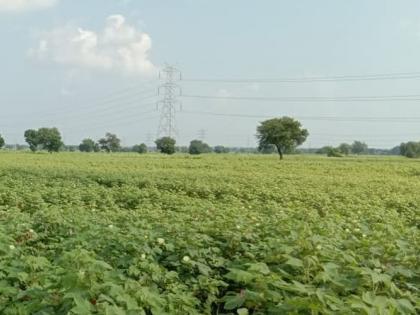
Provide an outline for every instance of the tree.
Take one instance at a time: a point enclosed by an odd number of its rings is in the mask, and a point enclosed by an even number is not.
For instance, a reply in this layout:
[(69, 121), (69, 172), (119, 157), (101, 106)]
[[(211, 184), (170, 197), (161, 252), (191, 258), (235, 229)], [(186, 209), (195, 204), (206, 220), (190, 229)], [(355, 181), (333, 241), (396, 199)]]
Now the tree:
[(326, 146), (319, 148), (316, 152), (316, 154), (324, 154), (326, 155), (334, 149), (332, 146)]
[(63, 145), (61, 135), (58, 129), (56, 128), (39, 128), (37, 134), (38, 132), (37, 137), (40, 145), (41, 145), (44, 150), (46, 150), (51, 153), (54, 152), (58, 152)]
[(338, 149), (340, 148), (335, 148), (331, 146), (325, 146), (319, 149), (314, 153), (319, 154), (324, 154), (328, 156), (329, 157), (342, 157), (342, 152)]
[(229, 148), (219, 145), (214, 147), (214, 152), (218, 154), (228, 153), (230, 152)]
[(51, 153), (54, 152), (58, 152), (63, 145), (61, 134), (57, 128), (41, 128), (37, 130), (26, 130), (24, 134), (25, 140), (28, 144), (32, 152), (34, 152), (40, 149), (46, 150)]
[(356, 154), (360, 154), (365, 153), (368, 151), (368, 145), (366, 143), (359, 141), (354, 141), (352, 145), (352, 153)]
[(5, 142), (4, 138), (0, 135), (0, 149), (4, 147), (5, 143)]
[(101, 149), (99, 149), (99, 145), (93, 140), (89, 138), (85, 138), (79, 146), (79, 150), (82, 152), (97, 152)]
[(343, 143), (338, 146), (338, 148), (339, 152), (345, 155), (349, 155), (350, 154), (352, 150), (352, 146), (351, 145), (346, 143)]
[(132, 149), (133, 152), (136, 152), (140, 154), (144, 154), (148, 152), (148, 149), (146, 144), (143, 143), (139, 145), (134, 145)]
[(330, 157), (342, 157), (342, 152), (337, 148), (331, 147), (328, 149), (327, 156)]
[(170, 155), (175, 153), (175, 148), (176, 140), (172, 138), (168, 137), (163, 137), (159, 139), (158, 139), (155, 141), (157, 148), (161, 153), (168, 154)]
[(400, 146), (400, 154), (406, 157), (411, 158), (419, 158), (420, 156), (420, 142), (416, 142), (410, 141), (412, 142), (402, 143)]
[(300, 122), (289, 117), (282, 117), (280, 118), (276, 118), (264, 121), (257, 128), (257, 137), (259, 141), (259, 147), (263, 147), (269, 145), (274, 145), (277, 149), (280, 159), (283, 159), (283, 153), (294, 149), (305, 141), (309, 134), (307, 130), (303, 129)]
[(105, 137), (99, 140), (98, 142), (100, 146), (100, 148), (104, 150), (109, 153), (110, 152), (115, 152), (120, 150), (121, 148), (121, 140), (114, 134), (107, 132), (109, 133), (106, 133)]
[(30, 129), (25, 131), (24, 136), (25, 140), (28, 144), (31, 151), (34, 152), (38, 149), (39, 142), (38, 139), (38, 134), (36, 130)]
[(195, 155), (212, 152), (211, 151), (211, 149), (209, 145), (200, 140), (192, 140), (190, 143), (190, 145), (188, 151), (190, 154)]
[(401, 145), (397, 146), (396, 146), (389, 150), (389, 154), (392, 155), (402, 155), (401, 149)]

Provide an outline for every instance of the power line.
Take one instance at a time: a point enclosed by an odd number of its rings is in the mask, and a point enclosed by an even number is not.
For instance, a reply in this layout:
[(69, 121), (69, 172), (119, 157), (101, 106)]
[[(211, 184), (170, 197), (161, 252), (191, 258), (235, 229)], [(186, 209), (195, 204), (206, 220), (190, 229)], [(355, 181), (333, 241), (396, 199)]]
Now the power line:
[[(102, 123), (106, 124), (109, 120), (111, 124), (115, 121), (121, 120), (122, 119), (131, 118), (135, 116), (139, 117), (140, 116), (151, 112), (155, 112), (154, 106), (154, 103), (147, 103), (149, 104), (144, 104), (142, 105), (147, 105), (149, 109), (145, 111), (142, 112), (132, 111), (129, 112), (125, 110), (124, 111), (120, 110), (114, 114), (104, 113), (100, 115), (97, 115), (93, 117), (86, 117), (82, 119), (77, 120), (78, 125), (83, 124), (95, 125), (97, 123)], [(137, 109), (139, 108), (134, 108)]]
[(107, 100), (103, 102), (97, 103), (93, 103), (91, 104), (96, 105), (96, 108), (91, 108), (93, 107), (87, 108), (91, 111), (95, 111), (100, 110), (102, 111), (108, 109), (113, 109), (116, 104), (120, 104), (125, 101), (134, 102), (142, 100), (149, 99), (156, 96), (155, 88), (148, 88), (150, 89), (137, 91), (137, 92), (130, 95), (126, 95), (125, 97), (120, 97), (112, 99)]
[(411, 137), (420, 136), (420, 132), (418, 133), (395, 134), (365, 134), (367, 133), (361, 134), (337, 134), (315, 133), (311, 132), (309, 136), (326, 137), (334, 137), (338, 138), (345, 137), (371, 137), (377, 139), (388, 139), (391, 137)]
[[(115, 119), (111, 122), (93, 123), (93, 125), (90, 121), (89, 126), (78, 128), (78, 131), (85, 132), (102, 128), (114, 127), (124, 125), (122, 126), (134, 125), (140, 121), (149, 120), (157, 118), (156, 114), (151, 116), (147, 114), (155, 113), (155, 109), (150, 109), (152, 110), (145, 111), (137, 114), (141, 117), (131, 115), (126, 117), (120, 117), (123, 119)], [(60, 126), (60, 130), (65, 131), (72, 132), (76, 128), (67, 128)], [(13, 133), (7, 132), (8, 135), (23, 136), (23, 134)]]
[[(107, 127), (114, 126), (118, 126), (122, 125), (125, 126), (134, 124), (139, 121), (142, 121), (152, 119), (157, 117), (156, 115), (148, 116), (147, 114), (155, 113), (155, 112), (156, 111), (153, 109), (139, 113), (135, 116), (131, 115), (126, 117), (122, 117), (119, 119), (114, 119), (113, 121), (109, 122), (104, 122), (93, 124), (90, 123), (87, 127), (79, 129), (79, 130), (84, 131), (88, 131), (94, 129)], [(60, 129), (67, 130), (75, 130), (73, 129), (62, 128)]]
[(358, 81), (365, 81), (388, 80), (395, 80), (420, 79), (420, 72), (401, 72), (399, 73), (391, 73), (356, 75), (348, 75), (326, 76), (293, 77), (273, 78), (188, 78), (182, 80), (185, 82), (220, 83), (299, 83), (322, 82)]
[(156, 83), (156, 79), (152, 79), (152, 80), (141, 81), (141, 82), (125, 87), (115, 90), (103, 96), (105, 98), (113, 97), (114, 96), (120, 94), (124, 94), (129, 91), (136, 90), (134, 91), (138, 91), (139, 85), (139, 83), (143, 84), (146, 86), (153, 83)]
[(280, 102), (367, 102), (410, 101), (420, 101), (420, 95), (401, 95), (379, 96), (352, 96), (330, 97), (320, 97), (316, 96), (300, 97), (261, 97), (239, 96), (223, 96), (201, 95), (182, 95), (183, 98), (204, 99), (229, 100), (238, 101), (242, 100), (249, 101), (257, 101)]
[[(70, 119), (86, 119), (90, 120), (99, 118), (99, 117), (111, 114), (115, 112), (119, 113), (122, 109), (125, 110), (133, 106), (126, 106), (134, 103), (137, 105), (139, 101), (147, 100), (157, 96), (154, 89), (152, 94), (143, 94), (152, 91), (151, 89), (139, 91), (133, 94), (122, 97), (107, 100), (102, 102), (90, 103), (86, 103), (87, 106), (76, 110), (72, 107), (51, 109), (50, 111), (44, 113), (40, 112), (35, 112), (24, 117), (29, 119), (34, 120), (34, 117), (40, 116), (45, 121), (53, 118), (55, 122), (61, 118), (67, 121)], [(19, 121), (23, 119), (19, 117)], [(148, 105), (148, 103), (143, 105)]]
[[(394, 137), (416, 137), (420, 136), (420, 132), (416, 133), (403, 133), (405, 134), (400, 133), (394, 134), (396, 133), (378, 134), (356, 133), (349, 134), (327, 133), (310, 132), (309, 136), (313, 137), (322, 138), (341, 138), (343, 137), (364, 138), (368, 137), (374, 139), (388, 139)], [(226, 133), (212, 133), (212, 136), (221, 137), (231, 137), (242, 138), (245, 136), (249, 137), (253, 135), (248, 134), (248, 132), (236, 133)], [(191, 137), (193, 137), (197, 135), (194, 133), (183, 134)]]
[[(54, 119), (54, 124), (62, 125), (58, 122), (62, 117), (67, 122), (70, 120), (77, 120), (78, 126), (88, 125), (88, 127), (80, 130), (90, 130), (98, 128), (123, 124), (126, 125), (132, 123), (126, 119), (135, 116), (140, 116), (155, 112), (153, 109), (139, 113), (127, 113), (127, 110), (133, 108), (138, 108), (138, 101), (143, 101), (151, 98), (156, 97), (156, 89), (144, 88), (133, 93), (128, 91), (133, 90), (133, 87), (127, 87), (100, 99), (92, 104), (85, 102), (87, 106), (76, 111), (72, 107), (60, 108), (54, 110), (50, 110), (43, 113), (40, 111), (35, 112), (28, 116), (33, 120), (34, 116), (41, 115), (41, 122), (35, 124), (46, 124), (50, 119)], [(143, 107), (157, 104), (149, 102), (140, 104)], [(100, 121), (101, 118), (106, 118), (109, 117), (113, 120), (109, 122)], [(74, 128), (65, 128), (61, 127), (62, 130), (74, 131)], [(146, 116), (146, 120), (152, 118)], [(154, 92), (151, 96), (149, 92)]]
[[(78, 122), (85, 121), (89, 122), (96, 121), (102, 118), (110, 117), (113, 119), (118, 116), (127, 112), (127, 110), (134, 109), (138, 109), (138, 102), (150, 99), (156, 97), (156, 93), (152, 95), (149, 95), (139, 98), (128, 100), (124, 102), (121, 100), (117, 102), (109, 103), (105, 106), (97, 108), (86, 108), (87, 111), (80, 111), (70, 112), (67, 114), (60, 114), (59, 112), (51, 113), (48, 115), (43, 115), (40, 117), (43, 123), (50, 123), (51, 119), (55, 123), (65, 120), (67, 122), (76, 120)], [(146, 103), (141, 103), (142, 107), (151, 105), (155, 105), (155, 102), (150, 102)], [(31, 121), (36, 121), (33, 116)]]
[[(303, 120), (333, 121), (368, 122), (413, 122), (417, 123), (420, 122), (420, 117), (356, 117), (334, 116), (296, 116), (296, 118)], [(240, 114), (226, 113), (222, 113), (203, 111), (195, 111), (183, 110), (183, 113), (190, 114), (202, 115), (217, 116), (226, 117), (249, 118), (255, 118), (266, 119), (271, 118), (276, 115), (260, 115)]]

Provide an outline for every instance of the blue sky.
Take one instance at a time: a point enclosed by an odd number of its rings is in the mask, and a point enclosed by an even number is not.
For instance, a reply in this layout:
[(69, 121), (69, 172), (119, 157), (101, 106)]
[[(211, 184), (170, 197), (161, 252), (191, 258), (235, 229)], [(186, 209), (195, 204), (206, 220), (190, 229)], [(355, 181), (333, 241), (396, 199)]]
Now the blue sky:
[[(181, 0), (126, 1), (120, 0), (0, 0), (0, 37), (3, 41), (0, 52), (0, 104), (2, 111), (0, 118), (0, 131), (9, 143), (22, 142), (24, 129), (51, 126), (59, 127), (67, 144), (77, 144), (85, 137), (99, 138), (107, 131), (116, 132), (126, 145), (148, 141), (155, 138), (159, 121), (159, 113), (156, 109), (158, 79), (156, 75), (165, 62), (175, 64), (182, 72), (184, 81), (179, 82), (184, 94), (237, 97), (320, 97), (410, 95), (420, 94), (419, 79), (271, 83), (257, 82), (261, 79), (319, 77), (420, 72), (420, 1), (357, 0), (351, 1), (321, 0), (317, 1)], [(255, 128), (262, 118), (207, 115), (193, 112), (274, 117), (288, 115), (299, 118), (311, 134), (305, 146), (314, 147), (361, 139), (373, 147), (392, 147), (403, 141), (420, 140), (420, 105), (415, 101), (347, 102), (267, 102), (255, 100), (197, 99), (183, 97), (181, 110), (177, 115), (180, 144), (186, 144), (204, 129), (206, 141), (214, 145), (255, 145)], [(380, 120), (376, 121), (318, 120), (309, 117), (418, 117), (409, 121)], [(250, 79), (249, 83), (197, 82), (186, 81), (193, 78), (208, 79)]]

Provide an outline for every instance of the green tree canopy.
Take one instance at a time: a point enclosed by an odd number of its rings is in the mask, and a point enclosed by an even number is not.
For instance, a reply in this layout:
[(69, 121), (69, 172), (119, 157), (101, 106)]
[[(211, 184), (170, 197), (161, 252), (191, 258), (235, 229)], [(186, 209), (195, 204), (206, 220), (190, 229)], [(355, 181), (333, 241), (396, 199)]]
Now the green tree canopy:
[(190, 143), (189, 150), (188, 150), (190, 154), (195, 155), (212, 152), (211, 151), (211, 149), (209, 145), (200, 140), (192, 140)]
[(214, 152), (220, 154), (224, 153), (228, 153), (230, 152), (229, 148), (225, 147), (221, 145), (216, 146), (214, 148)]
[(93, 140), (89, 138), (85, 138), (79, 146), (79, 150), (82, 152), (98, 152), (100, 149), (98, 144)]
[(29, 129), (31, 130), (26, 130), (24, 134), (25, 140), (28, 144), (32, 152), (39, 150), (46, 150), (51, 153), (54, 152), (58, 152), (63, 145), (61, 134), (57, 128), (41, 128), (37, 130)]
[(330, 147), (327, 153), (327, 156), (330, 157), (342, 157), (342, 153), (338, 148)]
[(357, 154), (362, 154), (367, 152), (368, 150), (368, 145), (366, 143), (359, 141), (354, 141), (352, 145), (352, 153)]
[(38, 139), (38, 134), (36, 130), (30, 129), (25, 131), (24, 136), (25, 140), (28, 144), (31, 151), (34, 152), (38, 149), (39, 142)]
[(403, 143), (400, 146), (400, 154), (406, 157), (411, 158), (419, 158), (420, 156), (420, 142), (419, 142), (409, 141), (411, 142)]
[(5, 143), (5, 141), (3, 137), (2, 136), (1, 134), (0, 136), (0, 149), (4, 147)]
[(175, 152), (175, 148), (176, 140), (172, 138), (168, 137), (163, 137), (159, 139), (158, 139), (155, 141), (157, 148), (161, 153), (168, 154), (174, 154)]
[(331, 146), (325, 146), (320, 148), (316, 151), (316, 154), (327, 154), (332, 150), (335, 148)]
[(116, 152), (120, 150), (121, 148), (121, 140), (114, 134), (107, 132), (109, 133), (106, 133), (105, 137), (100, 139), (98, 142), (100, 146), (101, 149), (104, 150), (109, 153), (110, 152)]
[(352, 146), (349, 144), (345, 143), (341, 143), (338, 147), (339, 152), (345, 155), (349, 155), (350, 154), (352, 150)]
[(290, 117), (283, 117), (279, 118), (276, 118), (264, 121), (257, 128), (257, 137), (259, 141), (259, 147), (264, 147), (268, 145), (274, 145), (278, 152), (280, 159), (283, 159), (284, 152), (290, 151), (300, 145), (305, 141), (309, 134), (307, 130), (303, 129), (300, 122)]
[(143, 144), (135, 145), (133, 146), (132, 151), (135, 152), (139, 153), (140, 154), (144, 154), (148, 152), (148, 149), (146, 144), (142, 143)]

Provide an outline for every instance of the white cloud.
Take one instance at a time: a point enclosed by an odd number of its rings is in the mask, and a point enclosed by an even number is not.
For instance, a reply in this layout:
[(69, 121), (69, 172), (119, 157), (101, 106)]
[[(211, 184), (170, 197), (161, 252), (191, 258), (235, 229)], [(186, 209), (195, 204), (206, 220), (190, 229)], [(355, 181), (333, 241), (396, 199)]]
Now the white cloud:
[(101, 32), (97, 32), (90, 30), (86, 30), (79, 27), (67, 26), (62, 28), (58, 28), (45, 33), (39, 39), (38, 48), (30, 50), (30, 55), (41, 60), (45, 60), (68, 66), (121, 72), (132, 74), (148, 74), (155, 73), (155, 67), (149, 59), (149, 52), (152, 46), (151, 39), (149, 35), (128, 24), (122, 15), (112, 15), (107, 18), (105, 27)]
[(37, 9), (42, 9), (50, 7), (56, 4), (58, 0), (0, 0), (0, 11), (19, 11)]

